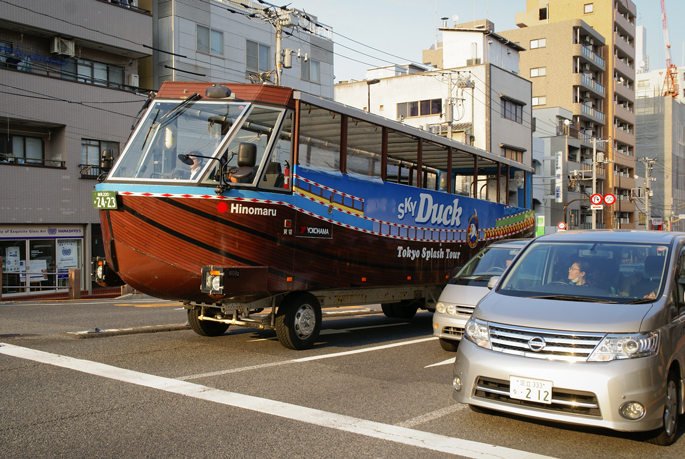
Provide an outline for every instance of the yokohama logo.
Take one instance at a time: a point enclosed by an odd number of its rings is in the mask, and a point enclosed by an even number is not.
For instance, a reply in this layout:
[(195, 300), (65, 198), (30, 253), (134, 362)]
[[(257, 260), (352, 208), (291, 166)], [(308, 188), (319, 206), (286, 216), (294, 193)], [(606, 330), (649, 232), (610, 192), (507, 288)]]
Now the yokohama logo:
[(330, 228), (323, 227), (319, 227), (305, 226), (300, 225), (300, 230), (298, 235), (306, 237), (330, 237)]

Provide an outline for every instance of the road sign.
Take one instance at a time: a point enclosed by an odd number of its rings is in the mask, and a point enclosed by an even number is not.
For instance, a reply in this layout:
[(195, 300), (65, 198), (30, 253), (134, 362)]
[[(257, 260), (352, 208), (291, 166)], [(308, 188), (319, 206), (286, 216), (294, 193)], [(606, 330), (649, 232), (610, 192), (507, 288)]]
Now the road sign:
[(611, 205), (615, 203), (616, 199), (615, 195), (609, 193), (604, 195), (604, 203), (607, 205)]
[(598, 205), (602, 203), (603, 199), (603, 196), (600, 194), (596, 194), (598, 193), (591, 195), (591, 200), (592, 204)]
[(559, 230), (566, 230), (566, 223), (562, 221), (563, 222), (559, 222), (557, 226)]
[(601, 210), (603, 209), (603, 205), (596, 205), (594, 204), (590, 206), (591, 210)]

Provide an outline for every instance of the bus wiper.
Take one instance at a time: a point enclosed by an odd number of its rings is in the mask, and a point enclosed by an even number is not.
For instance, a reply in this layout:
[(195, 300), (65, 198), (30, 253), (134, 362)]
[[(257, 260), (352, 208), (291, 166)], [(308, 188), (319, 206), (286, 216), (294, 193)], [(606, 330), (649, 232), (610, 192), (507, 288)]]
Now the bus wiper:
[(544, 295), (542, 296), (533, 296), (528, 298), (535, 299), (547, 299), (568, 301), (591, 302), (604, 303), (611, 304), (615, 304), (618, 302), (614, 301), (591, 297), (578, 296), (568, 295)]
[(156, 120), (159, 115), (160, 111), (159, 109), (158, 109), (153, 120), (153, 121), (150, 126), (147, 133), (141, 148), (141, 150), (144, 150), (146, 144), (150, 134), (152, 130), (155, 125)]

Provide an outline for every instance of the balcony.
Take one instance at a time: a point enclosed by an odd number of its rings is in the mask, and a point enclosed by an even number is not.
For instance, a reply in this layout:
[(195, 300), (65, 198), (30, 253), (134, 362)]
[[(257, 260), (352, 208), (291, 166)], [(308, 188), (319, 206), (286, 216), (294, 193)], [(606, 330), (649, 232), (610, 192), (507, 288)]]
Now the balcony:
[(634, 45), (629, 42), (626, 38), (618, 33), (614, 33), (614, 40), (615, 46), (632, 59), (634, 59), (635, 55), (635, 50)]
[(635, 70), (632, 66), (615, 56), (614, 57), (614, 70), (620, 73), (626, 78), (631, 81), (633, 81), (635, 77)]
[(588, 105), (581, 103), (574, 103), (572, 112), (575, 115), (583, 116), (582, 117), (587, 120), (597, 122), (603, 125), (605, 124), (605, 114), (595, 109)]
[(622, 143), (631, 145), (635, 145), (635, 136), (633, 132), (629, 132), (622, 129), (617, 126), (614, 126), (613, 135), (614, 139)]
[(582, 73), (578, 73), (574, 75), (573, 84), (576, 86), (581, 86), (582, 89), (587, 89), (593, 91), (599, 98), (604, 98), (606, 92), (605, 87), (597, 82), (591, 78)]
[(624, 121), (634, 126), (636, 122), (636, 117), (635, 113), (629, 110), (618, 104), (614, 104), (614, 115)]
[[(6, 0), (6, 3), (15, 6), (3, 8), (3, 20), (19, 24), (28, 31), (39, 31), (42, 35), (68, 37), (90, 48), (99, 49), (120, 54), (122, 49), (131, 51), (133, 59), (152, 55), (152, 50), (142, 45), (152, 46), (152, 14), (140, 9), (123, 7), (117, 4), (99, 0), (81, 0), (77, 2), (46, 2), (42, 0)], [(48, 15), (51, 20), (45, 20)]]
[(615, 80), (614, 89), (615, 93), (632, 102), (636, 101), (635, 100), (635, 93), (633, 89)]
[(575, 45), (580, 48), (574, 50), (574, 55), (578, 55), (582, 56), (589, 61), (598, 66), (601, 71), (606, 71), (606, 64), (605, 59), (601, 57), (592, 51), (592, 49), (584, 45), (580, 44), (581, 45)]
[(617, 13), (615, 16), (614, 22), (621, 28), (631, 36), (635, 38), (636, 30), (635, 24), (632, 23), (621, 14)]

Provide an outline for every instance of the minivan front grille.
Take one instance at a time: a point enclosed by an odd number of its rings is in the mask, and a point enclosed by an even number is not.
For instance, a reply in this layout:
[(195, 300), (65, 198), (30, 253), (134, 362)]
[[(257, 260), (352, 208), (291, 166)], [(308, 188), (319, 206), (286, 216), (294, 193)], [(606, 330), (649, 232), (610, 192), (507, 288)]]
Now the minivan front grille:
[(518, 327), (493, 323), (489, 323), (489, 328), (492, 350), (508, 354), (518, 355), (530, 358), (553, 360), (562, 360), (572, 362), (585, 362), (604, 337), (604, 333), (583, 333)]
[(463, 336), (464, 332), (464, 328), (462, 327), (447, 326), (442, 329), (443, 334), (450, 335), (457, 337), (461, 339)]
[(514, 399), (510, 397), (510, 386), (509, 381), (495, 379), (491, 378), (479, 377), (476, 384), (475, 397), (481, 398), (487, 400), (551, 411), (588, 416), (600, 417), (601, 413), (598, 403), (598, 399), (594, 393), (554, 387), (552, 393), (552, 404), (546, 404), (538, 403), (522, 400)]
[(468, 306), (456, 304), (456, 312), (459, 314), (468, 315), (472, 315), (475, 309), (475, 306)]

